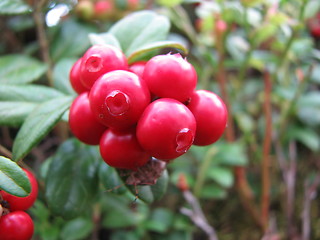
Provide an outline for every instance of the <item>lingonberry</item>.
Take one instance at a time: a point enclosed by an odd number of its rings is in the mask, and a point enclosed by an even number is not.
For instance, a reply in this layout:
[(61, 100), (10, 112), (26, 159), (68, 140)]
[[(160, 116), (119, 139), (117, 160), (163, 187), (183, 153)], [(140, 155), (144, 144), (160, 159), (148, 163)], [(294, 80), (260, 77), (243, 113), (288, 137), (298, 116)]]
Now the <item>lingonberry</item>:
[(137, 138), (142, 147), (151, 155), (156, 158), (163, 160), (170, 160), (178, 157), (185, 153), (189, 149), (193, 142), (196, 129), (196, 122), (194, 116), (186, 106), (177, 100), (166, 98), (160, 98), (151, 103), (145, 110), (138, 122), (137, 129)]
[(228, 117), (227, 109), (224, 103), (219, 96), (212, 92), (205, 90), (198, 90), (194, 92), (191, 98), (191, 101), (188, 105), (188, 107), (193, 114), (196, 120), (197, 126), (196, 135), (194, 140), (194, 144), (197, 145), (202, 146), (211, 144), (215, 142), (220, 138), (224, 131), (227, 123), (227, 115)]
[(22, 211), (14, 211), (2, 216), (0, 219), (0, 239), (3, 240), (29, 240), (32, 238), (34, 230), (34, 225), (33, 221), (29, 215), (26, 212)]
[(87, 88), (83, 86), (82, 81), (81, 83), (80, 69), (82, 58), (79, 58), (74, 64), (71, 69), (69, 76), (70, 82), (73, 89), (79, 94), (80, 94), (87, 91), (89, 90)]
[(144, 70), (143, 77), (152, 93), (159, 97), (168, 98), (172, 98), (184, 102), (188, 100), (191, 96), (196, 87), (197, 81), (197, 75), (195, 70), (193, 66), (188, 62), (179, 54), (169, 54), (165, 55), (159, 55), (152, 58), (147, 62)]
[(31, 191), (29, 195), (25, 197), (18, 197), (10, 194), (4, 191), (0, 191), (0, 195), (1, 195), (3, 200), (7, 202), (10, 211), (17, 211), (19, 210), (24, 211), (28, 209), (33, 205), (37, 198), (38, 194), (38, 186), (37, 181), (35, 177), (29, 170), (25, 169), (22, 170), (26, 173), (31, 185)]
[(96, 2), (95, 1), (94, 8), (95, 18), (102, 20), (106, 20), (112, 17), (114, 10), (115, 7), (113, 1), (107, 0), (100, 0)]
[(139, 144), (136, 138), (135, 132), (135, 128), (125, 131), (120, 131), (109, 129), (105, 132), (101, 138), (100, 145), (100, 152), (102, 157), (107, 164), (113, 167), (123, 169), (135, 170), (148, 162), (151, 156), (145, 152)]
[(127, 60), (124, 54), (118, 49), (110, 45), (95, 45), (88, 49), (82, 58), (81, 67), (81, 82), (88, 90), (92, 87), (94, 83), (99, 77), (105, 73), (115, 70), (127, 70), (128, 68)]
[(128, 71), (119, 70), (107, 73), (97, 80), (90, 92), (90, 96), (89, 96), (91, 108), (97, 119), (103, 124), (111, 128), (118, 129), (126, 129), (136, 124), (141, 114), (150, 102), (150, 93), (144, 81), (135, 74)]
[(81, 141), (87, 144), (92, 145), (96, 145), (100, 143), (100, 138), (106, 129), (106, 126), (102, 125), (101, 123), (97, 121), (90, 107), (88, 92), (85, 92), (78, 96), (73, 102), (70, 108), (69, 117), (69, 125), (72, 133)]
[(143, 76), (143, 74), (146, 63), (145, 61), (139, 61), (137, 62), (132, 63), (134, 64), (129, 65), (129, 71), (130, 71), (136, 74), (140, 77), (142, 78)]

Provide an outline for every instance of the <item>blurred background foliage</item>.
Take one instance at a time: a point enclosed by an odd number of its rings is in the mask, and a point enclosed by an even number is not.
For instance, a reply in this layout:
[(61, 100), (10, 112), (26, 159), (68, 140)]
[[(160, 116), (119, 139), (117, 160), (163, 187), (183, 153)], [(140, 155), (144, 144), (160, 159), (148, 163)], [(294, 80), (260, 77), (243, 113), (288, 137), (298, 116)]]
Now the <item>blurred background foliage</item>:
[[(41, 188), (39, 199), (30, 212), (35, 222), (36, 232), (34, 239), (54, 240), (101, 239), (154, 239), (207, 239), (206, 234), (181, 209), (189, 206), (182, 192), (180, 179), (185, 178), (189, 190), (200, 203), (208, 222), (215, 230), (219, 239), (225, 240), (288, 239), (320, 239), (320, 212), (317, 194), (320, 182), (320, 127), (320, 50), (320, 2), (316, 0), (224, 0), (210, 1), (172, 0), (142, 1), (117, 0), (111, 1), (77, 0), (0, 0), (0, 102), (1, 146), (11, 150), (18, 129), (31, 111), (41, 102), (65, 95), (76, 96), (68, 82), (68, 77), (71, 66), (86, 50), (93, 41), (107, 40), (98, 34), (107, 32), (115, 23), (129, 14), (146, 9), (154, 11), (170, 20), (171, 25), (167, 40), (175, 41), (185, 46), (190, 52), (185, 56), (196, 68), (199, 80), (198, 89), (207, 89), (215, 92), (223, 98), (229, 109), (228, 126), (223, 138), (212, 146), (204, 147), (193, 146), (188, 153), (170, 163), (163, 184), (159, 180), (158, 188), (138, 187), (138, 199), (135, 203), (135, 189), (128, 190), (115, 170), (100, 161), (97, 148), (85, 146), (70, 137), (67, 124), (62, 121), (32, 150), (25, 161), (37, 174)], [(29, 90), (18, 88), (36, 80), (37, 86), (28, 86)], [(5, 85), (13, 81), (17, 84), (10, 88)], [(161, 52), (176, 51), (165, 47)], [(58, 182), (61, 178), (65, 179), (64, 183)], [(67, 120), (66, 114), (61, 118)]]

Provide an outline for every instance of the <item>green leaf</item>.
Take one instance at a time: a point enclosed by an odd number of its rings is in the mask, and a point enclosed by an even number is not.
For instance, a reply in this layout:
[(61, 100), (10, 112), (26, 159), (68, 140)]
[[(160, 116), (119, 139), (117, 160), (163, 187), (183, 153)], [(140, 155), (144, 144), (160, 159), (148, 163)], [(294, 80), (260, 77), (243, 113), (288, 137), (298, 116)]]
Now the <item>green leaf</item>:
[(50, 46), (50, 53), (52, 57), (53, 61), (57, 62), (59, 60), (65, 58), (77, 57), (82, 54), (91, 46), (89, 41), (88, 34), (97, 30), (91, 25), (83, 23), (80, 23), (70, 18), (59, 25), (60, 28), (51, 45)]
[(186, 47), (180, 43), (172, 41), (159, 41), (145, 45), (133, 52), (128, 56), (128, 62), (131, 63), (133, 62), (140, 57), (152, 51), (161, 49), (166, 48), (173, 48), (178, 49), (185, 53), (186, 55), (188, 52), (188, 51)]
[(170, 23), (167, 17), (159, 15), (152, 11), (145, 10), (130, 14), (118, 22), (110, 29), (109, 33), (113, 34), (116, 37), (120, 44), (122, 51), (128, 56), (134, 52), (141, 47), (154, 42), (161, 41), (166, 39), (169, 32), (170, 27)]
[(104, 162), (102, 161), (99, 168), (99, 177), (100, 181), (103, 185), (107, 191), (118, 194), (122, 194), (127, 191), (125, 187), (124, 188), (124, 183), (120, 177), (115, 169), (116, 168), (111, 167)]
[(59, 97), (64, 96), (61, 92), (49, 87), (44, 86), (40, 85), (33, 85), (29, 84), (23, 85), (11, 85), (4, 84), (0, 85), (0, 101), (8, 101), (29, 102), (35, 102), (35, 103), (39, 102), (41, 103), (48, 100)]
[(200, 197), (202, 198), (211, 199), (222, 199), (226, 197), (227, 195), (227, 191), (224, 189), (216, 185), (210, 184), (212, 185), (206, 185), (201, 189), (201, 193)]
[(320, 93), (316, 91), (314, 91), (302, 96), (301, 96), (297, 104), (298, 115), (299, 119), (308, 125), (313, 126), (318, 126), (320, 123)]
[(72, 87), (70, 82), (69, 75), (71, 69), (73, 65), (76, 61), (78, 59), (61, 59), (55, 66), (53, 70), (53, 84), (55, 88), (66, 94), (71, 95), (76, 95), (76, 94)]
[(3, 190), (8, 193), (19, 197), (25, 197), (29, 194), (31, 190), (31, 186), (28, 178), (26, 174), (16, 163), (5, 157), (1, 156), (0, 157), (0, 189)]
[(211, 167), (207, 172), (207, 176), (211, 179), (213, 180), (221, 186), (227, 188), (231, 187), (233, 184), (234, 179), (233, 177), (233, 173), (231, 169), (223, 167)]
[(90, 220), (82, 217), (81, 217), (74, 219), (66, 223), (61, 232), (61, 239), (68, 240), (79, 240), (87, 238), (90, 234), (93, 229), (93, 223), (91, 219)]
[(239, 142), (236, 142), (232, 143), (224, 143), (220, 145), (216, 145), (217, 149), (218, 147), (218, 152), (215, 156), (213, 162), (218, 165), (219, 164), (235, 166), (242, 166), (246, 165), (248, 161), (244, 146), (240, 143)]
[(69, 219), (84, 214), (84, 212), (90, 211), (90, 207), (93, 203), (92, 202), (95, 198), (96, 192), (98, 188), (98, 167), (101, 160), (98, 148), (95, 146), (89, 146), (82, 143), (75, 139), (69, 139), (61, 145), (54, 156), (50, 165), (50, 170), (47, 174), (45, 195), (50, 209), (55, 214)]
[(25, 120), (30, 113), (37, 107), (37, 103), (21, 102), (13, 102), (9, 101), (7, 102), (0, 102), (0, 125), (4, 126), (8, 126), (15, 127), (20, 126)]
[(31, 12), (31, 8), (25, 3), (21, 0), (1, 0), (0, 3), (0, 14), (5, 14), (3, 15), (10, 14), (21, 14)]
[(320, 139), (318, 134), (313, 130), (309, 128), (294, 126), (295, 127), (290, 127), (287, 133), (286, 137), (289, 139), (294, 139), (298, 141), (303, 144), (311, 150), (314, 151), (319, 151), (320, 149)]
[(303, 19), (308, 19), (314, 17), (320, 10), (320, 1), (316, 0), (308, 0), (305, 7), (303, 17), (305, 18)]
[(16, 162), (21, 159), (28, 154), (30, 150), (42, 140), (55, 125), (59, 121), (63, 114), (69, 107), (72, 101), (72, 97), (60, 97), (45, 102), (41, 104), (30, 113), (21, 127), (15, 139), (13, 146), (13, 158)]
[(184, 1), (182, 0), (157, 0), (157, 3), (166, 7), (173, 7), (182, 3)]
[(168, 231), (168, 230), (171, 226), (173, 222), (173, 217), (174, 217), (173, 213), (169, 210), (165, 208), (156, 208), (152, 213), (146, 224), (147, 229), (152, 231), (160, 233), (164, 233)]
[(119, 49), (121, 49), (120, 43), (119, 42), (115, 36), (107, 32), (108, 33), (103, 33), (97, 34), (93, 33), (89, 34), (89, 38), (92, 45), (99, 44), (108, 44), (113, 46)]
[(0, 57), (0, 84), (19, 84), (28, 83), (36, 80), (44, 74), (47, 69), (47, 64), (42, 63), (37, 60), (26, 55), (20, 54), (11, 54), (13, 55), (8, 55)]

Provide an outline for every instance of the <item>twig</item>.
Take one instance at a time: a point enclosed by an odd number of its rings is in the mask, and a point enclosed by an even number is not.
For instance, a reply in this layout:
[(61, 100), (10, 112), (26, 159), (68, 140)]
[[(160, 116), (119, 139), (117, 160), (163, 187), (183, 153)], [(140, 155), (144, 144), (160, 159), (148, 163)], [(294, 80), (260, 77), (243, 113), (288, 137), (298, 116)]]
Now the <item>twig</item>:
[(304, 201), (302, 215), (302, 240), (309, 240), (310, 238), (310, 234), (311, 226), (310, 217), (311, 201), (315, 198), (317, 189), (320, 184), (320, 175), (318, 174), (314, 180), (312, 184), (309, 184), (307, 180), (305, 183), (305, 188)]
[(44, 62), (48, 65), (48, 69), (46, 74), (47, 76), (49, 85), (52, 86), (53, 84), (53, 79), (52, 62), (49, 51), (49, 45), (47, 37), (45, 28), (44, 19), (43, 9), (45, 5), (47, 2), (47, 0), (42, 0), (38, 1), (35, 1), (34, 8), (33, 17), (35, 22), (37, 33), (38, 38), (40, 46), (42, 57)]
[(181, 213), (189, 217), (194, 223), (195, 224), (207, 234), (209, 240), (218, 240), (215, 229), (211, 226), (209, 224), (204, 214), (196, 197), (188, 190), (182, 192), (185, 199), (190, 205), (192, 209), (182, 208), (180, 209)]
[(265, 133), (263, 145), (262, 171), (262, 185), (261, 208), (261, 220), (264, 227), (266, 229), (269, 217), (270, 193), (270, 185), (271, 187), (270, 178), (270, 155), (269, 157), (271, 145), (272, 131), (272, 125), (271, 102), (271, 98), (272, 84), (270, 74), (267, 70), (264, 74), (265, 94), (264, 106), (265, 124)]
[(10, 152), (7, 148), (0, 144), (0, 152), (2, 153), (7, 157), (11, 159), (12, 159), (12, 155), (11, 150)]

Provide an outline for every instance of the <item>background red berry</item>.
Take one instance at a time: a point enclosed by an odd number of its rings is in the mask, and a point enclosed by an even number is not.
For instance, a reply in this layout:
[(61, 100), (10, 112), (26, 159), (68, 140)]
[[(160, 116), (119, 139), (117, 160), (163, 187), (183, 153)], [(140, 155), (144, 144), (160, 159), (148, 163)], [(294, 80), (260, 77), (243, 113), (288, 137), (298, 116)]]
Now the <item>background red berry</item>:
[(79, 94), (85, 92), (89, 90), (82, 84), (81, 80), (80, 69), (82, 58), (79, 58), (74, 64), (71, 69), (69, 77), (72, 88)]

